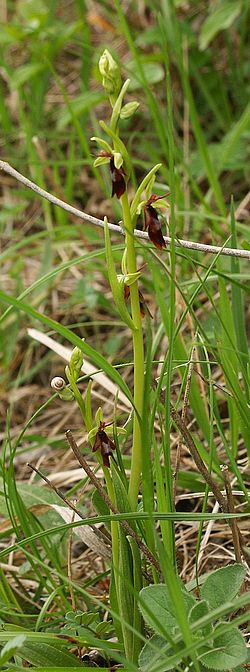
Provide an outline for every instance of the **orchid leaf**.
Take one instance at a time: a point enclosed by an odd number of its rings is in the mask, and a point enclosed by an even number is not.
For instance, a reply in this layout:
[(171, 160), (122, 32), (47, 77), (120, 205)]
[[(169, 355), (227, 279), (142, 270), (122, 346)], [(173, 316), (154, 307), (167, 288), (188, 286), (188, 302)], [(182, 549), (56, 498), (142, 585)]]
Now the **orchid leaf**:
[(132, 219), (134, 218), (137, 212), (137, 209), (140, 203), (142, 192), (147, 188), (148, 184), (152, 179), (156, 172), (161, 168), (162, 164), (160, 163), (154, 166), (144, 178), (138, 188), (135, 195), (131, 205), (131, 215)]

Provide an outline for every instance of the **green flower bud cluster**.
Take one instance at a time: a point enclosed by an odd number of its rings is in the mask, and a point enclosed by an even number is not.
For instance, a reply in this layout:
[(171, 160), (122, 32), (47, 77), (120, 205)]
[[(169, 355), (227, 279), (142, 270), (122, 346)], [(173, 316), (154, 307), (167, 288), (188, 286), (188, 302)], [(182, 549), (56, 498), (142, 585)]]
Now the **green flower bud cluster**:
[(120, 69), (118, 65), (110, 53), (106, 48), (99, 60), (99, 70), (102, 77), (102, 84), (104, 88), (110, 99), (111, 105), (113, 106), (116, 100), (121, 88), (121, 80)]
[(71, 357), (69, 362), (69, 366), (66, 366), (65, 371), (65, 373), (70, 383), (72, 380), (75, 382), (77, 381), (80, 374), (83, 363), (83, 354), (79, 347), (75, 347), (72, 352)]

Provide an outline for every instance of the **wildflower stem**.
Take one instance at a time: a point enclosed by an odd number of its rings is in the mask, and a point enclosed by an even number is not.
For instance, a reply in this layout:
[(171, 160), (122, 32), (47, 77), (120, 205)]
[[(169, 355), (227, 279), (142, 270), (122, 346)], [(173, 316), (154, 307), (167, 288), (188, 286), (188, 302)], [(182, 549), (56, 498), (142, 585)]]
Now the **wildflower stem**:
[(87, 429), (87, 431), (90, 431), (91, 427), (89, 426), (87, 421), (85, 403), (81, 393), (78, 388), (76, 383), (73, 378), (73, 376), (69, 376), (69, 382), (74, 395), (76, 401), (78, 405), (82, 416), (83, 422)]
[[(128, 495), (132, 511), (137, 509), (138, 494), (141, 475), (142, 452), (140, 418), (142, 416), (143, 402), (144, 374), (144, 353), (142, 327), (138, 289), (138, 283), (136, 282), (130, 286), (130, 295), (132, 318), (135, 328), (132, 334), (133, 338), (134, 362), (134, 402), (137, 413), (134, 414), (133, 438), (131, 464), (131, 471)], [(127, 270), (128, 274), (137, 272), (133, 230), (133, 226), (128, 199), (127, 190), (120, 198), (123, 211), (124, 228), (126, 232), (125, 237), (126, 250)]]
[[(111, 529), (112, 549), (113, 569), (115, 586), (117, 595), (118, 595), (119, 577), (119, 536), (118, 523), (115, 521), (111, 521)], [(109, 499), (115, 507), (116, 501), (114, 488), (111, 476), (108, 468), (103, 466), (103, 470), (107, 489)], [(110, 510), (111, 514), (112, 512), (111, 508)]]

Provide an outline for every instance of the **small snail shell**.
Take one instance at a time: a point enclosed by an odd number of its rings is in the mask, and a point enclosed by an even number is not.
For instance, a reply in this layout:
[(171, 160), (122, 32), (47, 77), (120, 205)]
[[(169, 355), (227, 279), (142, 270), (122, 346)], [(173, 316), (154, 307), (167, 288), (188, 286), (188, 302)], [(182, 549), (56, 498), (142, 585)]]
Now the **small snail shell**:
[(58, 392), (62, 391), (65, 388), (66, 384), (65, 380), (61, 377), (57, 376), (52, 379), (50, 384), (52, 389), (53, 389)]

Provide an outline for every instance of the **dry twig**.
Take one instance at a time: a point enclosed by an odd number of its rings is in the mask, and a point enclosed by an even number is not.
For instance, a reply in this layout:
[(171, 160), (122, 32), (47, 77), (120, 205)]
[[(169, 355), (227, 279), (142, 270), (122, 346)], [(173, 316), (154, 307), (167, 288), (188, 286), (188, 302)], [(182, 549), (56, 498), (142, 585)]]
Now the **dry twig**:
[[(0, 160), (0, 170), (4, 171), (35, 192), (40, 196), (55, 205), (62, 208), (69, 213), (83, 220), (100, 227), (104, 228), (104, 221), (96, 218), (74, 207), (44, 190), (10, 166), (7, 162)], [(207, 245), (190, 241), (177, 239), (175, 242), (176, 247), (190, 249), (205, 253), (218, 254), (243, 258), (250, 259), (250, 252), (249, 250), (215, 246), (213, 245)], [(146, 232), (135, 229), (134, 232), (135, 237), (144, 239), (148, 241), (148, 233)], [(121, 234), (124, 235), (123, 229), (119, 225), (108, 223), (109, 229)], [(167, 245), (171, 243), (171, 238), (165, 235), (164, 239)]]
[[(99, 492), (103, 500), (111, 511), (116, 515), (120, 514), (119, 513), (115, 506), (108, 496), (105, 490), (99, 482), (95, 475), (92, 471), (80, 450), (72, 434), (71, 430), (67, 430), (66, 435), (67, 440), (78, 461), (81, 465), (93, 484)], [(119, 523), (124, 530), (126, 534), (132, 537), (140, 549), (143, 554), (152, 565), (160, 572), (160, 568), (159, 564), (155, 558), (147, 547), (141, 540), (133, 529), (126, 520), (120, 520)]]
[[(228, 509), (228, 513), (235, 513), (234, 503), (231, 485), (228, 467), (227, 465), (222, 466), (222, 470), (225, 487), (227, 499)], [(239, 532), (236, 519), (231, 519), (231, 525), (233, 543), (235, 552), (235, 556), (236, 562), (241, 562), (241, 551), (239, 539)]]
[[(68, 498), (64, 496), (62, 492), (39, 470), (34, 466), (29, 463), (26, 465), (39, 475), (46, 483), (71, 510), (75, 514), (80, 518), (85, 521), (86, 517), (81, 512)], [(110, 550), (107, 544), (108, 542), (107, 538), (103, 535), (101, 531), (97, 529), (94, 525), (88, 524), (88, 529), (89, 527), (91, 531), (98, 539), (98, 543), (100, 554), (106, 557), (110, 557)]]
[[(185, 389), (184, 394), (182, 412), (181, 416), (184, 423), (185, 423), (187, 411), (189, 396), (192, 377), (194, 366), (194, 359), (196, 348), (194, 344), (190, 357), (190, 360), (188, 364), (188, 369)], [(176, 453), (175, 470), (173, 476), (173, 497), (175, 502), (176, 497), (177, 485), (178, 474), (180, 466), (181, 454), (181, 449), (183, 441), (181, 434), (178, 441)]]

